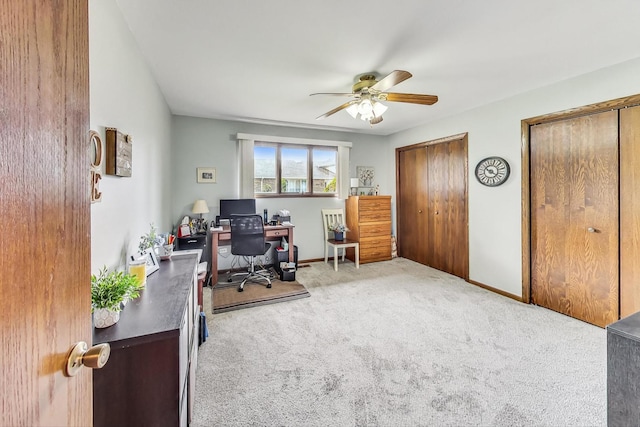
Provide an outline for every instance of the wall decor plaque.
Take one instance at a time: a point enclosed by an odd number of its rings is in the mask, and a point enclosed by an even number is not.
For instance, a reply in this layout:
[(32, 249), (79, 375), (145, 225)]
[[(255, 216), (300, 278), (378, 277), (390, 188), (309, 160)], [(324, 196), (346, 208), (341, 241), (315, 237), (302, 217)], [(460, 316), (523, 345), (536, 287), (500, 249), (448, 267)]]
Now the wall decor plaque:
[(115, 128), (106, 127), (106, 142), (107, 146), (106, 151), (106, 174), (124, 177), (130, 177), (132, 173), (132, 136), (123, 134)]
[(90, 170), (91, 184), (90, 189), (91, 193), (90, 200), (91, 198), (91, 203), (100, 202), (102, 198), (102, 193), (99, 189), (99, 183), (102, 178), (101, 167), (103, 152), (103, 145), (99, 135), (96, 131), (90, 130), (89, 136), (90, 142)]

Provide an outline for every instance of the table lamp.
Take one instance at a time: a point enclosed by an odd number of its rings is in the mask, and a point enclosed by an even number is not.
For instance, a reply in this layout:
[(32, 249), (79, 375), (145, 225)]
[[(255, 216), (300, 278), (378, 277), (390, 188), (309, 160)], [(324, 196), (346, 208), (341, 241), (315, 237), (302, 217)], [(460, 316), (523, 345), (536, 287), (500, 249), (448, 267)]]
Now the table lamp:
[(197, 232), (199, 233), (206, 232), (206, 228), (205, 223), (203, 219), (202, 214), (209, 213), (209, 209), (207, 204), (205, 200), (200, 199), (195, 201), (192, 209), (192, 213), (199, 214), (199, 218), (197, 222)]
[(357, 188), (359, 184), (359, 179), (357, 178), (350, 178), (351, 195), (357, 195)]

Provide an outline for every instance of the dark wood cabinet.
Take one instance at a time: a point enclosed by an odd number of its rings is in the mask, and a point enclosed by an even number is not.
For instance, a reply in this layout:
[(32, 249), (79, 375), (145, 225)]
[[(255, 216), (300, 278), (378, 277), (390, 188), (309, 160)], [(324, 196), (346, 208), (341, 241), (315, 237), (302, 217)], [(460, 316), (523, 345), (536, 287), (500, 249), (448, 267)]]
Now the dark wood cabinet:
[(609, 426), (637, 426), (640, 415), (640, 313), (636, 313), (610, 325), (607, 328), (607, 417)]
[(111, 327), (103, 329), (94, 329), (93, 343), (110, 343), (111, 353), (108, 363), (101, 369), (93, 370), (93, 386), (94, 426), (134, 425), (139, 426), (186, 426), (190, 421), (197, 361), (198, 333), (200, 311), (197, 302), (197, 273), (198, 255), (191, 253), (183, 255), (176, 251), (171, 260), (161, 262), (159, 270), (148, 277), (146, 285), (139, 298), (129, 302), (121, 314), (120, 321)]

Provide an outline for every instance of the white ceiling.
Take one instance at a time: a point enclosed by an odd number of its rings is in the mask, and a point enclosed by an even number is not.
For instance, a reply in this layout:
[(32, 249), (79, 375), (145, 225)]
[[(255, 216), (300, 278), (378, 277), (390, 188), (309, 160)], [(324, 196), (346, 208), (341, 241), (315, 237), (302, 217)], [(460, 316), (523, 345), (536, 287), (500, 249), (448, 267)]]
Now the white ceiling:
[[(387, 135), (466, 110), (640, 56), (640, 0), (376, 0), (357, 2), (350, 0), (280, 0), (258, 1), (226, 0), (116, 0), (173, 113), (181, 115)], [(341, 111), (323, 120), (314, 119), (344, 102), (349, 98), (308, 95), (315, 92), (348, 92), (359, 75), (371, 71), (382, 77), (395, 69), (407, 70), (414, 76), (389, 91), (439, 95), (439, 102), (432, 106), (389, 102), (383, 123), (372, 126)]]

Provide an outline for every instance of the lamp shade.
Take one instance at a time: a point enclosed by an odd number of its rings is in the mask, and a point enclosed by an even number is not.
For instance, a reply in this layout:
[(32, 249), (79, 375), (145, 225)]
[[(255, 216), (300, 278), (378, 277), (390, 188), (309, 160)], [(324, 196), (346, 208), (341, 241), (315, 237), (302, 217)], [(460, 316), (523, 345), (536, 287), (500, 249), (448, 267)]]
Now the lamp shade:
[(201, 199), (202, 200), (197, 200), (195, 201), (192, 209), (192, 213), (196, 214), (200, 214), (209, 213), (209, 209), (207, 204), (206, 201)]

